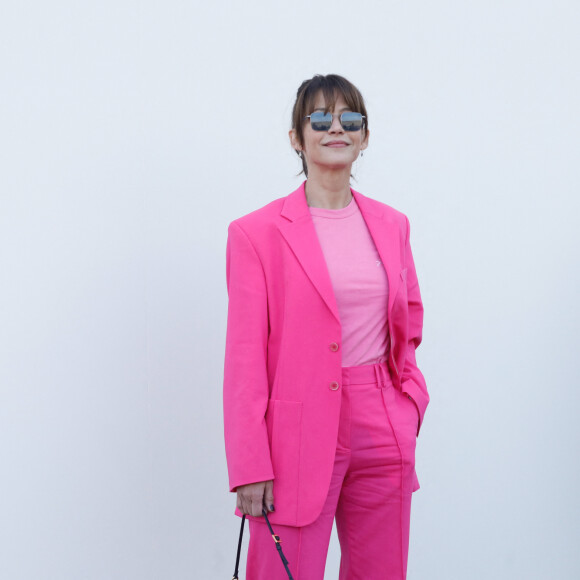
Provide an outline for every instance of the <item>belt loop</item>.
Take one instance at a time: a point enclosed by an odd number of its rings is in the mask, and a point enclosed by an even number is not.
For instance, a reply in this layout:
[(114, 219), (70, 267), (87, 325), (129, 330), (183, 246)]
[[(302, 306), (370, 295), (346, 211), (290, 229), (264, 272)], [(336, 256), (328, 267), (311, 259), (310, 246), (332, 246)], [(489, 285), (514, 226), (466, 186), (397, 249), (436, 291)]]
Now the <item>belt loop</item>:
[(373, 366), (374, 368), (377, 385), (378, 388), (383, 389), (386, 387), (387, 382), (384, 376), (384, 369), (380, 363), (374, 363)]

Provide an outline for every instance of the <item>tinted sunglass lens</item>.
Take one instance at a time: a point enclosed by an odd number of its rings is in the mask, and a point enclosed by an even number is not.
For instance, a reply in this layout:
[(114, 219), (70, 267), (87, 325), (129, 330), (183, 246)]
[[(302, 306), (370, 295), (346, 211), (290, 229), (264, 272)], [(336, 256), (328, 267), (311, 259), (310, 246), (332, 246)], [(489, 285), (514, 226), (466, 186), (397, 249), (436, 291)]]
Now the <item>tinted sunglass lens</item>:
[(310, 115), (311, 125), (312, 129), (316, 131), (328, 131), (332, 124), (332, 115), (329, 113), (319, 112), (315, 112)]
[(355, 112), (346, 112), (341, 115), (341, 125), (345, 131), (359, 131), (362, 127), (362, 114)]

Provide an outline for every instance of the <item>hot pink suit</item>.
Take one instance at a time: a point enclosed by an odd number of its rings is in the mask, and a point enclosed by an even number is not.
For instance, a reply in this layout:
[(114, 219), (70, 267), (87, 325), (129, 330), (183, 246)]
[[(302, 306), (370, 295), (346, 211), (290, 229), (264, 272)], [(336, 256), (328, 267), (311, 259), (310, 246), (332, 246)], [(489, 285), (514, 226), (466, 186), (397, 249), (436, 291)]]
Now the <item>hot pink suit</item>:
[[(307, 526), (318, 518), (326, 502), (333, 473), (341, 413), (341, 382), (343, 377), (341, 353), (341, 326), (330, 277), (307, 204), (303, 183), (296, 191), (230, 223), (226, 256), (229, 302), (224, 381), (224, 427), (230, 491), (240, 485), (273, 479), (276, 511), (269, 516), (271, 523), (292, 526)], [(387, 271), (389, 291), (388, 320), (391, 347), (388, 360), (388, 369), (394, 387), (409, 396), (417, 407), (417, 435), (429, 400), (424, 377), (416, 365), (415, 350), (422, 340), (423, 308), (409, 240), (410, 229), (407, 217), (393, 208), (351, 190)]]

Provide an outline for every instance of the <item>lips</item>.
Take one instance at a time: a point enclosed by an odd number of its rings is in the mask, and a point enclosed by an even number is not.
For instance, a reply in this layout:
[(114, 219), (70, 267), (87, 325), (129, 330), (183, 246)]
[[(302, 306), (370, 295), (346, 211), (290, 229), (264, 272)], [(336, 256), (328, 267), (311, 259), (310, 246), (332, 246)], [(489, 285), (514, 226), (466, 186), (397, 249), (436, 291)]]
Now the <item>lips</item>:
[(347, 143), (343, 141), (332, 141), (325, 144), (324, 145), (328, 147), (343, 147), (348, 146), (348, 143)]

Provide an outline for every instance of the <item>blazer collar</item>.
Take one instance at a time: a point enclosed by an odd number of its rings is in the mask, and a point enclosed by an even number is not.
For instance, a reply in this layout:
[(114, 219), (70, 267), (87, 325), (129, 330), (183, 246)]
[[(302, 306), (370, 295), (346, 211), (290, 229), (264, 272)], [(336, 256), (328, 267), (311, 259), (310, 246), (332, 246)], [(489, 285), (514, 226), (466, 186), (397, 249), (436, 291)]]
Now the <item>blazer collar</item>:
[(306, 199), (305, 188), (306, 181), (304, 181), (295, 191), (285, 197), (281, 213), (282, 216), (293, 222), (310, 215)]
[[(297, 189), (285, 198), (281, 213), (285, 219), (280, 223), (279, 228), (304, 270), (334, 316), (340, 321), (338, 310), (330, 277), (306, 199), (304, 181)], [(388, 314), (390, 315), (399, 282), (401, 248), (398, 225), (392, 216), (386, 215), (385, 207), (351, 188), (351, 192), (362, 214), (386, 270), (389, 284)]]

